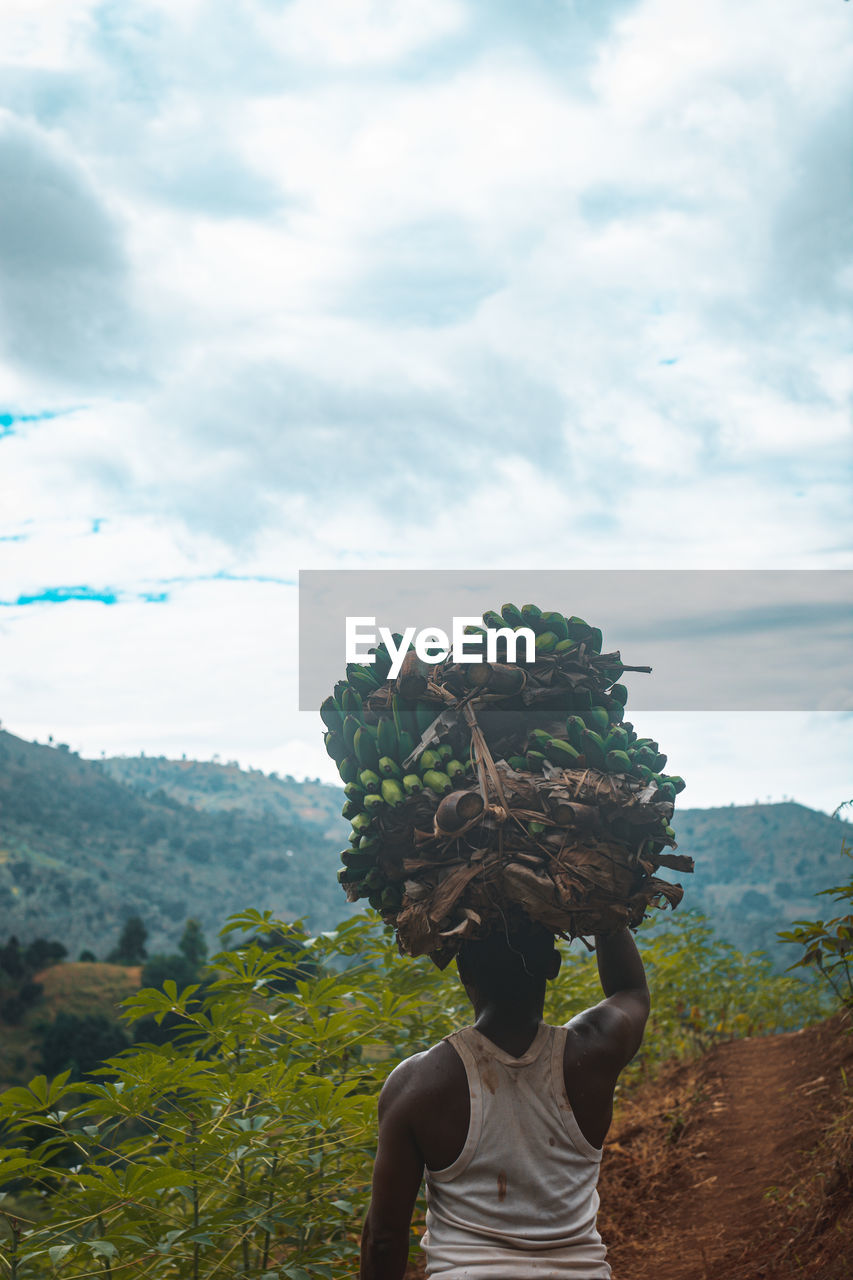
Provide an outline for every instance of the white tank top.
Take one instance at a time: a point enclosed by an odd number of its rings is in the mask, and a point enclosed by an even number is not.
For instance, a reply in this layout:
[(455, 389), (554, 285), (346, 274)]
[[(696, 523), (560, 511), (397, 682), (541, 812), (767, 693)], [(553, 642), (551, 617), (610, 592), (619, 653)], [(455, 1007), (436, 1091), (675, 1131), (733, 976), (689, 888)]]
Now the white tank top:
[(470, 1092), (470, 1121), (466, 1141), (456, 1161), (440, 1171), (426, 1170), (427, 1228), (422, 1240), (428, 1277), (443, 1280), (563, 1280), (609, 1280), (611, 1273), (595, 1223), (599, 1203), (597, 1184), (601, 1155), (582, 1135), (565, 1092), (563, 1060), (567, 1029), (542, 1023), (530, 1047), (521, 1058), (512, 1057), (471, 1026), (446, 1037), (464, 1063)]

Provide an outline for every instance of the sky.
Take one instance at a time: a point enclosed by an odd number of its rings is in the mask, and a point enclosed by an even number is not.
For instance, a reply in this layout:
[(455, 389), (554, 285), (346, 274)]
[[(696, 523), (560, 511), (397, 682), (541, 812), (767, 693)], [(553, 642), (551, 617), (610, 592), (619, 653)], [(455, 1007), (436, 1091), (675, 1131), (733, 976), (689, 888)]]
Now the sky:
[[(3, 0), (0, 33), (0, 708), (4, 727), (29, 739), (66, 741), (84, 754), (182, 754), (332, 780), (316, 713), (298, 710), (298, 574), (306, 570), (851, 570), (851, 175), (853, 7), (840, 0), (722, 0), (699, 6), (668, 0), (88, 0)], [(834, 706), (794, 711), (645, 711), (642, 727), (659, 738), (695, 806), (790, 798), (830, 811), (851, 793), (851, 689), (841, 686)], [(569, 600), (540, 600), (541, 607), (576, 612)], [(786, 642), (767, 630), (768, 656)]]

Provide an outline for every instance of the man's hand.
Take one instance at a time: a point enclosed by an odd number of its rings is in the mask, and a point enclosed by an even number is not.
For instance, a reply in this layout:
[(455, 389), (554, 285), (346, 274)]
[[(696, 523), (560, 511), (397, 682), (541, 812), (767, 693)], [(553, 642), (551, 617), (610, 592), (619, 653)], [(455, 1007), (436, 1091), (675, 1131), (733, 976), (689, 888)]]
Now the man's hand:
[(379, 1133), (377, 1153), (373, 1172), (372, 1197), (362, 1235), (360, 1280), (402, 1280), (407, 1267), (411, 1218), (424, 1170), (424, 1159), (418, 1148), (407, 1116), (406, 1097), (413, 1059), (408, 1059), (392, 1072), (384, 1086), (379, 1098)]

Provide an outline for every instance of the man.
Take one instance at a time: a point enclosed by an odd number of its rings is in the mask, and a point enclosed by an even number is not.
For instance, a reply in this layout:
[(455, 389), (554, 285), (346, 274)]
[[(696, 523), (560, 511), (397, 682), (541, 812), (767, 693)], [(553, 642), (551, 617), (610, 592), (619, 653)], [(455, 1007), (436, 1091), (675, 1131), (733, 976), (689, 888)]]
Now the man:
[(436, 1280), (562, 1280), (607, 1280), (611, 1273), (596, 1225), (598, 1172), (603, 1142), (611, 1121), (614, 1089), (618, 1076), (640, 1047), (649, 1010), (649, 994), (641, 958), (627, 928), (596, 939), (598, 968), (605, 999), (559, 1028), (542, 1022), (546, 982), (558, 974), (561, 959), (550, 933), (536, 925), (522, 932), (462, 944), (457, 968), (475, 1012), (475, 1023), (400, 1064), (387, 1079), (379, 1098), (379, 1136), (371, 1201), (362, 1238), (361, 1280), (401, 1280), (406, 1270), (411, 1216), (422, 1178), (426, 1175), (427, 1230), (421, 1242), (426, 1254), (427, 1276)]

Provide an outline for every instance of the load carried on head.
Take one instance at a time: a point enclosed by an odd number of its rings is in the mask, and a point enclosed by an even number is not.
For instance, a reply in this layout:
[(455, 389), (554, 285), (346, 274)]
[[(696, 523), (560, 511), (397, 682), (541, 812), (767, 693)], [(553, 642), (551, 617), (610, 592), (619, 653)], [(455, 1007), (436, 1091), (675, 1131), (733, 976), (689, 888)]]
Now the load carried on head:
[[(352, 833), (339, 878), (351, 902), (363, 897), (396, 929), (401, 952), (428, 955), (442, 968), (464, 940), (537, 922), (566, 937), (585, 936), (639, 924), (649, 906), (677, 906), (684, 890), (654, 875), (660, 866), (692, 872), (692, 859), (668, 851), (676, 846), (670, 818), (684, 780), (663, 773), (667, 756), (623, 719), (628, 690), (619, 681), (625, 671), (650, 671), (649, 667), (625, 667), (618, 651), (602, 654), (602, 632), (580, 618), (505, 604), (500, 613), (483, 614), (484, 628), (467, 628), (469, 635), (491, 635), (494, 661), (425, 663), (410, 648), (395, 681), (388, 678), (393, 661), (383, 644), (372, 650), (373, 663), (347, 665), (347, 678), (321, 706), (326, 746), (345, 784), (344, 816), (352, 821)], [(525, 661), (523, 643), (513, 655), (516, 633), (525, 627), (535, 634), (535, 652)]]

